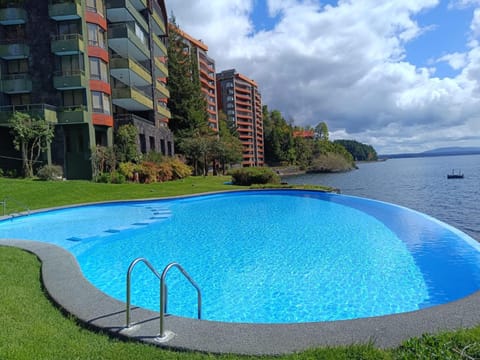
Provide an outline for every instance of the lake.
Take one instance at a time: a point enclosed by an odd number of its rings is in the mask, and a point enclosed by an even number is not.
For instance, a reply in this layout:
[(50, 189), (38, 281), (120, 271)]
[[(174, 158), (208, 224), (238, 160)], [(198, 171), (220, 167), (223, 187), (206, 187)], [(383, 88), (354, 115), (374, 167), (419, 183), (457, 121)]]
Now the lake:
[[(288, 177), (284, 179), (290, 184), (318, 184), (331, 186), (340, 189), (342, 194), (364, 197), (388, 202), (404, 206), (425, 213), (459, 229), (480, 241), (480, 155), (455, 156), (393, 159), (385, 161), (366, 163), (358, 163), (358, 169), (350, 172), (327, 174), (308, 174)], [(461, 170), (466, 176), (462, 179), (447, 179), (447, 173), (451, 173), (452, 169)]]

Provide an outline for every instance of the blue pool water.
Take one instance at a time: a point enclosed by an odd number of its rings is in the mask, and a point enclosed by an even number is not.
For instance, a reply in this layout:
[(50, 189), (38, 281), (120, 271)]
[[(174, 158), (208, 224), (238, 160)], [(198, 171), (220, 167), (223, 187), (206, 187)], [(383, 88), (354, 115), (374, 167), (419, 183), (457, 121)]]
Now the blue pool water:
[[(281, 323), (340, 320), (405, 312), (452, 301), (466, 296), (480, 289), (480, 247), (474, 240), (457, 230), (426, 215), (386, 203), (348, 196), (308, 191), (271, 191), (240, 192), (151, 201), (121, 202), (77, 207), (44, 212), (0, 222), (0, 238), (28, 239), (49, 242), (67, 249), (76, 257), (86, 278), (110, 296), (125, 301), (125, 276), (129, 265), (136, 257), (145, 257), (160, 271), (171, 261), (179, 262), (202, 288), (204, 319), (233, 322)], [(169, 292), (169, 313), (191, 317), (196, 317), (196, 292), (175, 269), (167, 277)], [(158, 281), (142, 264), (133, 271), (132, 301), (136, 305), (158, 311), (159, 288)]]

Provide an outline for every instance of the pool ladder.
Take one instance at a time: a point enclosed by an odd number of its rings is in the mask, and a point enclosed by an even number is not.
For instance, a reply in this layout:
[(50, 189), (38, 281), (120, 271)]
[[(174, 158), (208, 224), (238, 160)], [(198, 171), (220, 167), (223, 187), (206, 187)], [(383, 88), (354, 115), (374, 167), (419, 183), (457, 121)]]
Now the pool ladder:
[(130, 265), (127, 272), (126, 287), (126, 327), (130, 329), (131, 293), (131, 274), (134, 268), (138, 263), (143, 262), (160, 281), (160, 333), (157, 339), (160, 342), (164, 342), (169, 340), (171, 334), (168, 334), (165, 330), (164, 321), (167, 308), (168, 293), (165, 279), (168, 272), (171, 268), (176, 267), (197, 291), (197, 313), (198, 319), (201, 319), (201, 312), (202, 298), (200, 288), (188, 273), (184, 269), (181, 265), (175, 262), (169, 263), (160, 275), (157, 271), (147, 259), (143, 258), (136, 258)]

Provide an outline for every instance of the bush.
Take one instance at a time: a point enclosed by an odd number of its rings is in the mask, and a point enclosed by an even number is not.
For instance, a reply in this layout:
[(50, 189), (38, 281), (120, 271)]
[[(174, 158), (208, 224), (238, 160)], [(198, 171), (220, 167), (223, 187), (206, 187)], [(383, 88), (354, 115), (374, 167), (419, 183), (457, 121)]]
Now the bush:
[(236, 169), (230, 172), (230, 174), (232, 177), (232, 183), (235, 185), (245, 186), (249, 186), (253, 184), (280, 184), (280, 178), (272, 169), (268, 168), (259, 168), (251, 167), (247, 168)]
[(157, 166), (155, 163), (151, 162), (142, 162), (138, 167), (139, 181), (142, 183), (153, 183), (157, 181), (157, 177), (158, 171)]
[(173, 176), (173, 173), (171, 165), (167, 162), (163, 162), (159, 164), (157, 164), (157, 181), (162, 182), (168, 181), (172, 180)]
[(172, 171), (172, 178), (173, 180), (182, 179), (191, 176), (192, 173), (192, 169), (177, 157), (174, 157), (169, 159), (166, 161), (170, 164)]
[(62, 180), (63, 178), (63, 170), (61, 166), (57, 165), (45, 165), (39, 169), (37, 173), (37, 177), (42, 180), (48, 181), (51, 180)]
[(138, 165), (135, 164), (131, 162), (123, 162), (118, 165), (118, 172), (125, 176), (125, 178), (134, 181), (134, 175), (138, 170)]

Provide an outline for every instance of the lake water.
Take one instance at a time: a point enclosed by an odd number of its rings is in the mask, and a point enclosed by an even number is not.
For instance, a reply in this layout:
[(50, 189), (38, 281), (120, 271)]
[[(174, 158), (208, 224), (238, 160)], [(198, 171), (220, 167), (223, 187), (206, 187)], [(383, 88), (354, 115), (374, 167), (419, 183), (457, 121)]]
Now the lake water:
[[(340, 189), (342, 194), (359, 196), (388, 202), (404, 206), (424, 213), (434, 217), (459, 229), (480, 241), (480, 155), (392, 159), (383, 162), (365, 163), (357, 164), (359, 169), (347, 173), (325, 174), (308, 174), (284, 178), (289, 184), (318, 184), (332, 186)], [(453, 169), (460, 169), (465, 175), (464, 179), (447, 179), (447, 174)]]

